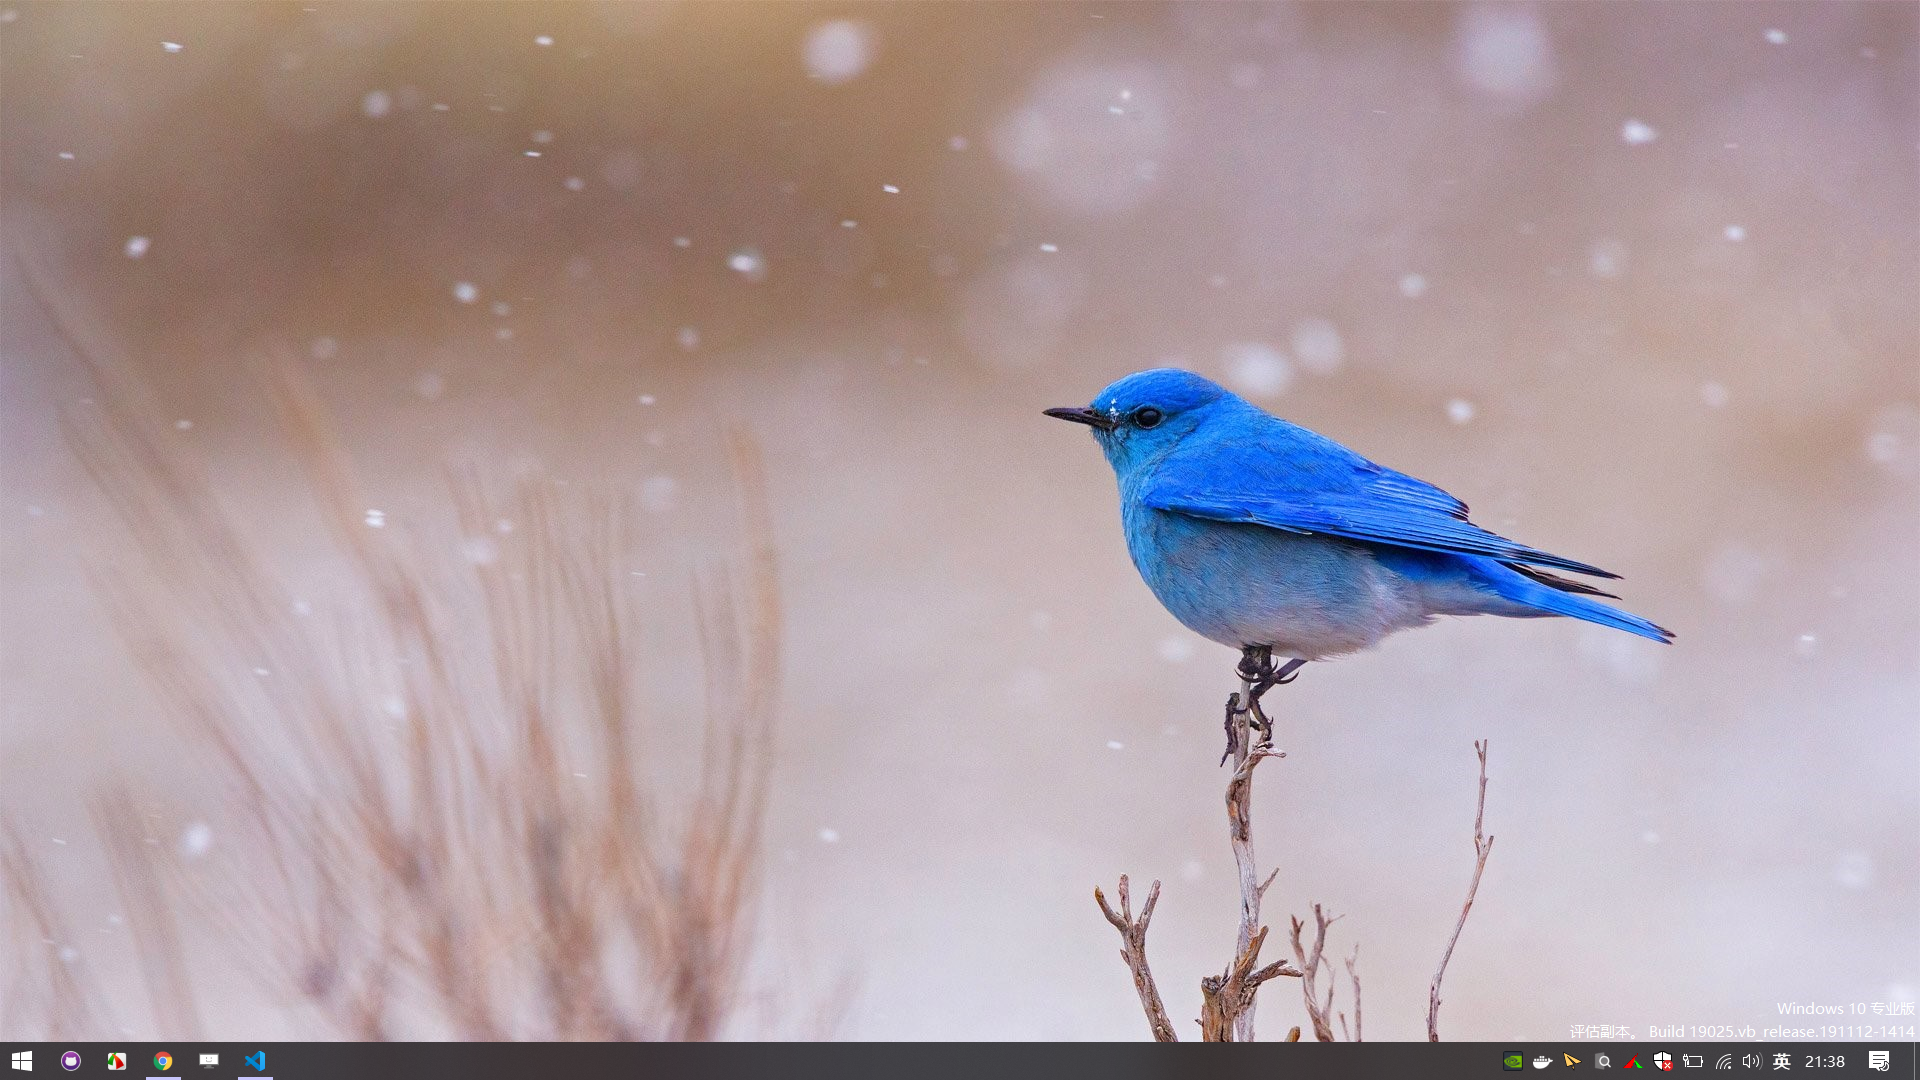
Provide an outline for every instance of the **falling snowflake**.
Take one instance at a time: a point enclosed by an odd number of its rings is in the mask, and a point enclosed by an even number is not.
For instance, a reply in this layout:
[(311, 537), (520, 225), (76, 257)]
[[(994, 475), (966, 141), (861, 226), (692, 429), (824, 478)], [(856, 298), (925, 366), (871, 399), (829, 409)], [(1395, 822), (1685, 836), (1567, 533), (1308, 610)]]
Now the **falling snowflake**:
[(767, 275), (767, 269), (765, 259), (757, 249), (749, 247), (735, 251), (728, 257), (727, 266), (749, 282), (758, 282), (764, 280)]
[(180, 835), (177, 846), (180, 856), (187, 858), (197, 858), (206, 854), (211, 848), (213, 841), (213, 830), (207, 823), (196, 821), (186, 826)]
[(1626, 271), (1629, 253), (1626, 245), (1618, 240), (1604, 238), (1594, 242), (1589, 249), (1589, 272), (1596, 278), (1610, 280), (1622, 277)]
[(1295, 324), (1291, 337), (1293, 355), (1302, 368), (1315, 375), (1328, 375), (1338, 370), (1344, 362), (1344, 342), (1341, 334), (1332, 322), (1322, 318), (1306, 318)]
[(660, 513), (672, 510), (676, 504), (679, 484), (672, 476), (660, 475), (649, 478), (643, 482), (640, 489), (639, 498), (640, 505), (649, 512)]
[(1623, 123), (1620, 134), (1622, 141), (1629, 145), (1642, 145), (1653, 142), (1658, 136), (1657, 130), (1649, 124), (1636, 118), (1630, 118)]
[(1847, 889), (1862, 890), (1869, 888), (1875, 881), (1875, 866), (1871, 855), (1864, 851), (1842, 851), (1835, 857), (1834, 874), (1836, 883)]
[(803, 60), (809, 76), (820, 82), (833, 85), (849, 82), (864, 72), (873, 61), (877, 46), (877, 36), (869, 24), (856, 20), (841, 19), (822, 23), (808, 32), (803, 43)]
[(1226, 349), (1223, 357), (1228, 378), (1236, 390), (1254, 397), (1273, 397), (1285, 392), (1292, 383), (1294, 377), (1292, 367), (1287, 358), (1276, 349), (1258, 342), (1245, 342), (1232, 345)]

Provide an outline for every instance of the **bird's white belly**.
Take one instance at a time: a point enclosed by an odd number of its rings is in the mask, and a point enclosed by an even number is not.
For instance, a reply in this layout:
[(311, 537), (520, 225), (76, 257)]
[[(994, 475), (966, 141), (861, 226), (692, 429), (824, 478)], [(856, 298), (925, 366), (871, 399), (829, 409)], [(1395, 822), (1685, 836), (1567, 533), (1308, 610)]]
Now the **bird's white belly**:
[(1318, 660), (1370, 647), (1387, 634), (1427, 622), (1430, 617), (1414, 586), (1381, 565), (1366, 546), (1330, 537), (1293, 534), (1258, 526), (1211, 522), (1140, 507), (1126, 523), (1130, 551), (1143, 578), (1165, 607), (1189, 628), (1212, 640), (1236, 648), (1251, 644), (1270, 645), (1277, 655)]

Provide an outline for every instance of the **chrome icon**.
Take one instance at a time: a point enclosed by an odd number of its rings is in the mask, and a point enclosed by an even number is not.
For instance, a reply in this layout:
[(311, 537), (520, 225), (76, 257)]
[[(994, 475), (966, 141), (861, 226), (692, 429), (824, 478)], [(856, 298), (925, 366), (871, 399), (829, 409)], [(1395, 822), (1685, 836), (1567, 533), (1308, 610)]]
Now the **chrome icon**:
[(169, 1070), (173, 1062), (172, 1054), (163, 1051), (155, 1054), (153, 1060), (154, 1068), (160, 1071), (165, 1071)]

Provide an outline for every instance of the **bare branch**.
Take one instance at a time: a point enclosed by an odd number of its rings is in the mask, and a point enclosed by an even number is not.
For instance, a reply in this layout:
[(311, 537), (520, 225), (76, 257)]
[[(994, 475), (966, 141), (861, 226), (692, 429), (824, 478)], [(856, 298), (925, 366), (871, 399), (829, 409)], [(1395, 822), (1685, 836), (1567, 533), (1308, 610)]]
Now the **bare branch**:
[(1472, 907), (1484, 870), (1492, 849), (1494, 836), (1484, 834), (1484, 814), (1487, 785), (1487, 757), (1490, 740), (1474, 742), (1479, 764), (1478, 794), (1474, 829), (1475, 867), (1460, 914), (1431, 983), (1427, 1024), (1429, 1041), (1439, 1042), (1438, 1015), (1441, 1002), (1440, 989), (1446, 969)]
[[(1260, 880), (1251, 835), (1251, 779), (1256, 766), (1267, 758), (1285, 757), (1283, 753), (1252, 742), (1249, 729), (1254, 710), (1254, 685), (1243, 666), (1241, 691), (1227, 700), (1228, 751), (1235, 765), (1225, 793), (1230, 842), (1240, 887), (1240, 916), (1232, 960), (1220, 974), (1202, 978), (1202, 1038), (1207, 1041), (1251, 1041), (1254, 1037), (1254, 1005), (1259, 986), (1275, 977), (1299, 977), (1300, 971), (1282, 959), (1260, 967), (1258, 959), (1268, 931), (1260, 922), (1261, 901), (1278, 876), (1277, 868)], [(1122, 958), (1129, 966), (1155, 1037), (1161, 1041), (1176, 1041), (1145, 960), (1144, 943), (1146, 924), (1160, 887), (1157, 881), (1137, 924), (1132, 918), (1127, 905), (1127, 878), (1120, 878), (1121, 911), (1116, 915), (1097, 888), (1094, 893), (1106, 918), (1123, 936)]]
[[(1248, 970), (1258, 955), (1258, 938), (1264, 937), (1265, 929), (1261, 924), (1261, 901), (1278, 874), (1278, 867), (1261, 882), (1252, 840), (1252, 774), (1259, 763), (1270, 757), (1284, 757), (1284, 753), (1253, 744), (1249, 728), (1253, 709), (1255, 684), (1243, 676), (1241, 690), (1227, 705), (1234, 770), (1226, 791), (1230, 846), (1234, 857), (1241, 901), (1234, 962), (1228, 969), (1228, 982), (1215, 990), (1235, 990), (1219, 1000), (1234, 1011), (1230, 1019), (1232, 1041), (1251, 1042), (1255, 1036), (1255, 1002), (1253, 994), (1258, 984), (1231, 983), (1231, 974), (1245, 959)], [(1207, 997), (1207, 981), (1203, 979), (1203, 997)], [(1203, 1012), (1203, 1030), (1207, 1023)]]
[(1223, 974), (1202, 979), (1203, 1010), (1201, 1022), (1204, 1041), (1237, 1041), (1237, 1024), (1251, 1009), (1259, 986), (1275, 977), (1300, 975), (1299, 971), (1284, 961), (1277, 961), (1255, 970), (1254, 966), (1269, 930), (1262, 926)]
[(1356, 943), (1352, 954), (1345, 963), (1353, 993), (1353, 1024), (1352, 1041), (1363, 1041), (1361, 984), (1357, 972), (1358, 944)]
[(1155, 1040), (1161, 1042), (1177, 1042), (1178, 1038), (1168, 1018), (1148, 964), (1145, 948), (1147, 930), (1160, 893), (1160, 881), (1154, 880), (1138, 920), (1134, 919), (1130, 905), (1129, 879), (1123, 874), (1119, 880), (1117, 891), (1120, 907), (1117, 914), (1097, 886), (1094, 891), (1095, 898), (1105, 918), (1120, 932), (1123, 944), (1120, 955), (1132, 974), (1135, 986)]
[(1311, 950), (1305, 947), (1302, 936), (1303, 920), (1291, 917), (1291, 943), (1301, 975), (1303, 998), (1316, 1039), (1323, 1042), (1335, 1041), (1332, 1028), (1334, 980), (1330, 978), (1324, 995), (1319, 994), (1317, 980), (1324, 963), (1324, 948), (1328, 928), (1340, 917), (1326, 915), (1322, 905), (1315, 904), (1313, 908), (1315, 923), (1315, 935)]

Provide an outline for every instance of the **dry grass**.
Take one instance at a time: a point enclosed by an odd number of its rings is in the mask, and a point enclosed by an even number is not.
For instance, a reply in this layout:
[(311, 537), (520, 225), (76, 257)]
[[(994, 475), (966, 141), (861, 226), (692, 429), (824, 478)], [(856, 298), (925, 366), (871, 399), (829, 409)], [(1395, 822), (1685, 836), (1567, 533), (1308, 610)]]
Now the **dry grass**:
[[(93, 817), (134, 939), (155, 1022), (167, 1037), (205, 1036), (182, 921), (209, 919), (232, 953), (268, 959), (258, 967), (267, 999), (312, 1011), (295, 1024), (305, 1034), (369, 1039), (705, 1039), (747, 1035), (745, 978), (755, 943), (756, 868), (767, 801), (780, 667), (781, 611), (761, 467), (754, 445), (738, 434), (729, 443), (738, 490), (738, 552), (696, 574), (697, 635), (703, 651), (707, 702), (699, 769), (674, 791), (648, 770), (647, 726), (634, 682), (642, 618), (626, 586), (634, 530), (630, 509), (610, 499), (585, 508), (536, 483), (499, 495), (471, 473), (450, 478), (451, 505), (469, 544), (465, 554), (421, 555), (390, 530), (369, 528), (345, 452), (294, 363), (276, 357), (260, 365), (286, 433), (363, 598), (336, 621), (321, 611), (302, 617), (225, 515), (205, 479), (160, 438), (141, 395), (52, 301), (53, 314), (100, 384), (93, 403), (69, 417), (69, 438), (140, 554), (97, 575), (120, 629), (152, 686), (218, 768), (222, 854), (184, 874), (122, 791), (96, 797)], [(0, 837), (8, 929), (33, 963), (14, 970), (0, 1018), (15, 1035), (112, 1036), (98, 983), (42, 943), (71, 940), (41, 869), (11, 826)]]

